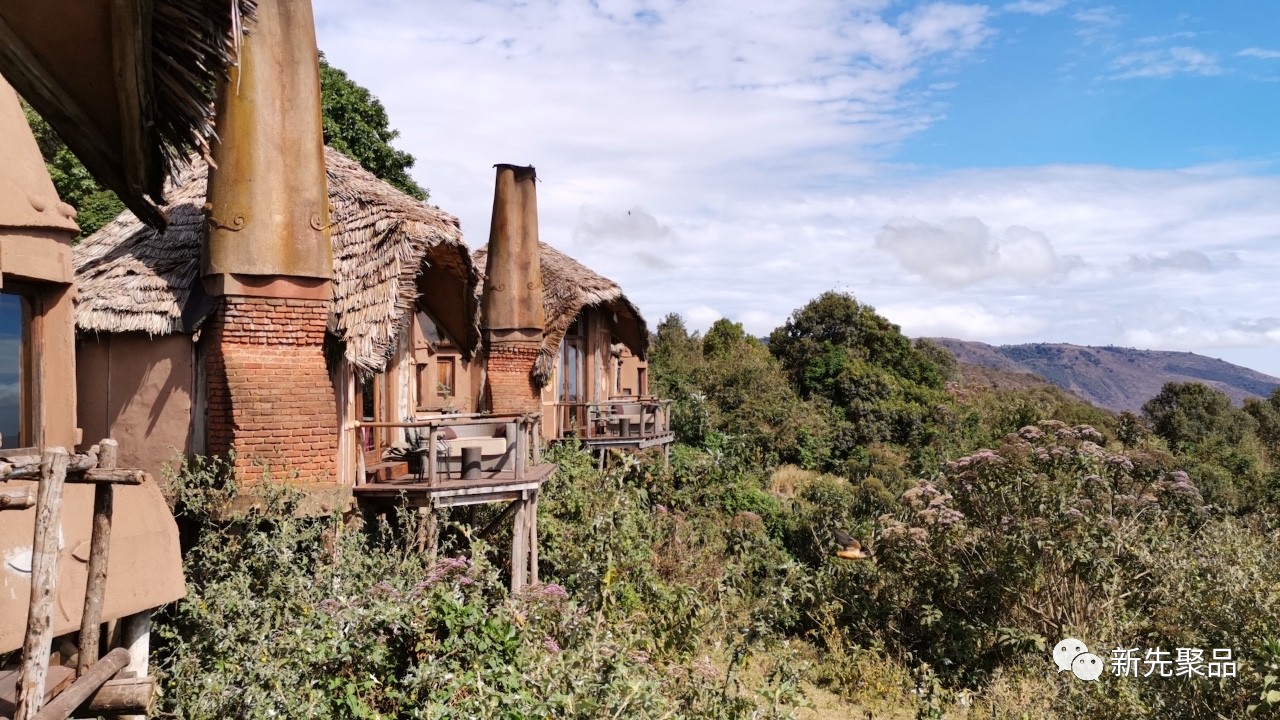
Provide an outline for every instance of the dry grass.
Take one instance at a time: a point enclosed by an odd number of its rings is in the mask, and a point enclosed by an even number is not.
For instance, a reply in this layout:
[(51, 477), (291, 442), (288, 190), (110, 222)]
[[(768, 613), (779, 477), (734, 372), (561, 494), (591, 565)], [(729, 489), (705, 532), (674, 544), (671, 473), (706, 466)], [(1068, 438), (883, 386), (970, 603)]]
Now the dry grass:
[(782, 499), (789, 499), (794, 497), (796, 490), (818, 477), (818, 473), (800, 468), (789, 464), (784, 464), (774, 471), (769, 480), (768, 488), (770, 493)]

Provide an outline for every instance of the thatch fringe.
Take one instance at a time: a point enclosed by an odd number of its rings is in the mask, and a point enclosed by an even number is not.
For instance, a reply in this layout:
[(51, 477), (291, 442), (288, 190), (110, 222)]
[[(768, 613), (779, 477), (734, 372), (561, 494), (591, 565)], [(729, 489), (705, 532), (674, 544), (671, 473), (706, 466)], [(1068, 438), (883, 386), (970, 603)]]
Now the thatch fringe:
[[(156, 178), (168, 177), (182, 167), (193, 151), (208, 157), (208, 139), (214, 135), (214, 95), (217, 78), (238, 61), (242, 33), (256, 12), (256, 0), (156, 0), (153, 6), (151, 46), (152, 50), (154, 123), (151, 130), (160, 148), (163, 166)], [(163, 201), (162, 187), (148, 189), (159, 200)]]
[[(601, 306), (616, 314), (615, 335), (637, 355), (643, 357), (647, 355), (649, 338), (647, 326), (639, 310), (625, 295), (617, 283), (596, 273), (567, 255), (545, 243), (541, 243), (541, 268), (544, 286), (544, 307), (546, 319), (543, 343), (531, 377), (541, 388), (552, 378), (563, 340), (568, 330), (583, 310), (595, 306)], [(482, 269), (486, 266), (487, 250), (486, 245), (473, 254), (474, 266)]]
[[(328, 325), (330, 333), (342, 341), (344, 355), (362, 375), (384, 370), (406, 325), (407, 312), (419, 303), (417, 280), (426, 267), (438, 267), (454, 277), (469, 293), (456, 302), (468, 314), (464, 337), (451, 337), (467, 354), (478, 348), (479, 332), (475, 290), (479, 279), (455, 217), (404, 195), (335, 150), (326, 148), (335, 274)], [(145, 332), (154, 336), (192, 330), (209, 310), (200, 292), (192, 292), (200, 282), (200, 253), (205, 233), (204, 206), (208, 166), (197, 158), (176, 173), (168, 184), (170, 225), (162, 235), (141, 222), (128, 210), (78, 245), (73, 252), (77, 289), (75, 320), (79, 330), (97, 332)]]

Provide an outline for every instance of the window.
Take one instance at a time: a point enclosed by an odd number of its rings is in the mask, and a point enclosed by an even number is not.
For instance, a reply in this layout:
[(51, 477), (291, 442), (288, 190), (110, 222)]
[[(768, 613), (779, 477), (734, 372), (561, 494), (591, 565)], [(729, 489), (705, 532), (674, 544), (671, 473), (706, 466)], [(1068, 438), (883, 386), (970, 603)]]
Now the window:
[(644, 396), (648, 394), (647, 375), (647, 368), (642, 367), (637, 370), (637, 395)]
[(436, 378), (437, 388), (437, 394), (442, 398), (451, 398), (456, 394), (455, 379), (455, 371), (456, 365), (454, 357), (441, 356), (437, 358), (436, 366), (437, 372)]
[[(360, 413), (361, 420), (365, 422), (376, 422), (378, 419), (379, 383), (376, 376), (363, 378), (358, 386)], [(377, 428), (361, 427), (363, 450), (373, 452), (377, 447), (379, 433)]]
[(34, 427), (34, 408), (29, 407), (33, 394), (30, 358), (26, 351), (30, 342), (30, 310), (27, 303), (22, 297), (11, 294), (0, 294), (0, 448), (32, 447), (37, 443), (30, 430)]

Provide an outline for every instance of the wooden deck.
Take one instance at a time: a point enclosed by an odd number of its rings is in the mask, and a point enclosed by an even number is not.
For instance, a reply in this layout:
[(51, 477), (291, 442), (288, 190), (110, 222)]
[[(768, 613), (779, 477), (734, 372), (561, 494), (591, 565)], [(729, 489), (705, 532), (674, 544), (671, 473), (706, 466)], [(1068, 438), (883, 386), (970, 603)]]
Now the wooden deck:
[(433, 485), (423, 482), (416, 482), (413, 475), (400, 476), (391, 481), (368, 483), (352, 488), (357, 500), (364, 502), (394, 502), (416, 507), (448, 507), (510, 501), (524, 498), (531, 492), (536, 491), (551, 477), (557, 468), (554, 464), (531, 465), (519, 479), (513, 471), (486, 472), (478, 480), (450, 479), (442, 480)]

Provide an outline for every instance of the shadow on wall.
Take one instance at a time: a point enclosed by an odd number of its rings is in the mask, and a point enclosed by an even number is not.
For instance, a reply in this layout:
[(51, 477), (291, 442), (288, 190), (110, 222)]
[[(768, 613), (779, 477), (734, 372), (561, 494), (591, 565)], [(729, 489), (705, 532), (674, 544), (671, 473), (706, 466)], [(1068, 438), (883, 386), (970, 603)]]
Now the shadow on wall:
[(181, 332), (156, 338), (142, 333), (116, 333), (103, 335), (87, 334), (77, 340), (77, 376), (78, 418), (86, 447), (104, 437), (112, 437), (120, 443), (121, 466), (143, 468), (158, 478), (163, 467), (172, 463), (176, 453), (189, 454), (193, 387), (193, 345), (190, 336)]

